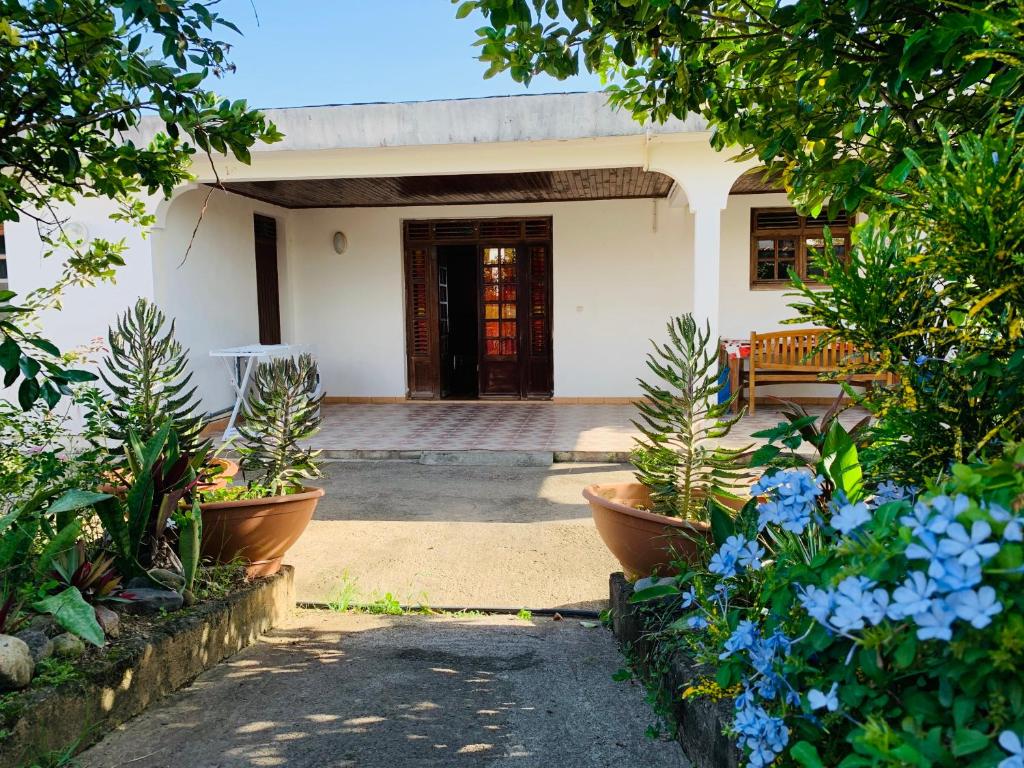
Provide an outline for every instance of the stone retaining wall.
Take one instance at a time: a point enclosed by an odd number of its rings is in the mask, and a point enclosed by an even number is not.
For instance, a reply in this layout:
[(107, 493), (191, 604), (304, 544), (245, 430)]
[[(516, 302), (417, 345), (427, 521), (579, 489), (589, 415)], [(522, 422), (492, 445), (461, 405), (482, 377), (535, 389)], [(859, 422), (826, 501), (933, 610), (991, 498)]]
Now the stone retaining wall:
[[(716, 703), (704, 698), (685, 700), (676, 695), (673, 702), (671, 715), (678, 728), (677, 739), (694, 768), (737, 768), (739, 753), (733, 741), (722, 734), (724, 724), (731, 720), (732, 704), (726, 701)], [(648, 643), (643, 637), (642, 618), (638, 606), (628, 603), (634, 589), (621, 573), (613, 573), (610, 578), (610, 599), (614, 633), (622, 647), (633, 649), (640, 658), (646, 655)], [(701, 677), (714, 677), (714, 670), (700, 665), (684, 653), (678, 652), (670, 660), (666, 683), (670, 690), (680, 692)]]
[(30, 693), (8, 736), (0, 744), (0, 766), (20, 766), (75, 745), (75, 752), (88, 747), (112, 729), (142, 712), (153, 702), (187, 684), (225, 658), (256, 642), (260, 636), (283, 620), (294, 608), (293, 568), (285, 565), (277, 575), (258, 581), (221, 600), (211, 600), (164, 619), (143, 637), (128, 638), (115, 646), (109, 656), (80, 679), (52, 688)]

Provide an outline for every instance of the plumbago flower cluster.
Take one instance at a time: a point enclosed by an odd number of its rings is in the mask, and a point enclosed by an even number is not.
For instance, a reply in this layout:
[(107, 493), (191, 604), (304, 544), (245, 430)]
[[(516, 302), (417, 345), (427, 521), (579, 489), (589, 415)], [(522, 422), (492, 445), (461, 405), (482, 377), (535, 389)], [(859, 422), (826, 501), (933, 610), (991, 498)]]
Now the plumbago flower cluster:
[(948, 480), (923, 492), (883, 484), (868, 495), (843, 461), (844, 478), (822, 461), (818, 474), (801, 468), (766, 474), (751, 490), (759, 499), (710, 554), (706, 567), (687, 571), (678, 580), (679, 600), (671, 600), (675, 620), (663, 635), (715, 667), (718, 690), (738, 691), (732, 730), (749, 766), (948, 766), (962, 765), (1024, 768), (1024, 476), (1024, 447), (1011, 447), (1002, 458), (983, 465), (957, 465)]

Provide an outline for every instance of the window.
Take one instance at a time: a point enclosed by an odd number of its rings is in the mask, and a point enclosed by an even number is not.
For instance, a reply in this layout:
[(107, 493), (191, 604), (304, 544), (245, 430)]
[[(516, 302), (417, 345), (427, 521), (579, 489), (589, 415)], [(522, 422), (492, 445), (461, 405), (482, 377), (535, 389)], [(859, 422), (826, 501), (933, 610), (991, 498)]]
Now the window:
[(8, 277), (8, 269), (7, 265), (4, 226), (0, 222), (0, 290), (6, 290), (9, 288)]
[(846, 212), (840, 212), (830, 221), (825, 212), (815, 217), (801, 216), (792, 208), (769, 208), (751, 210), (751, 246), (750, 287), (764, 289), (782, 289), (788, 285), (790, 268), (805, 281), (813, 284), (820, 280), (821, 274), (812, 262), (812, 253), (824, 249), (823, 229), (827, 226), (832, 235), (835, 252), (840, 258), (845, 257), (849, 231), (848, 218)]

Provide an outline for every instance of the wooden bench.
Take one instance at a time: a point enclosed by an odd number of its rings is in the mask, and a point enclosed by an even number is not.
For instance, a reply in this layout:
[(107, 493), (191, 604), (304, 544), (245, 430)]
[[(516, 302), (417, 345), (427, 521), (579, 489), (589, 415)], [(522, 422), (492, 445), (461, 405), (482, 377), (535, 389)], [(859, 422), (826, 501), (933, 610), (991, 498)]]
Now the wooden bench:
[[(816, 349), (821, 334), (828, 332), (824, 329), (814, 328), (766, 333), (751, 332), (750, 342), (749, 369), (741, 379), (740, 394), (742, 398), (743, 378), (749, 389), (748, 413), (756, 413), (756, 387), (772, 384), (795, 383), (821, 383), (823, 374), (838, 371), (847, 366), (855, 366), (864, 359), (851, 344), (846, 342), (831, 342), (820, 349)], [(840, 380), (851, 384), (870, 387), (877, 382), (891, 382), (889, 374), (848, 374)]]

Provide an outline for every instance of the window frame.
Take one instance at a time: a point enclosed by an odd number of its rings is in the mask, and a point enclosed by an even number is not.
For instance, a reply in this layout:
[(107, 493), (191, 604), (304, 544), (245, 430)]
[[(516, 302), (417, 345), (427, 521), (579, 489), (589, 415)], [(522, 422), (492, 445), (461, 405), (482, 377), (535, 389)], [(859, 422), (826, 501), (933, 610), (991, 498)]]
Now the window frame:
[[(814, 223), (808, 226), (809, 217), (796, 214), (795, 208), (783, 206), (751, 207), (749, 228), (750, 238), (749, 285), (750, 290), (783, 290), (792, 287), (788, 277), (781, 279), (759, 279), (757, 275), (758, 253), (758, 239), (792, 239), (796, 241), (795, 264), (796, 272), (807, 285), (813, 287), (821, 287), (826, 284), (819, 280), (807, 278), (808, 254), (807, 239), (823, 238), (826, 226), (835, 240), (842, 237), (848, 250), (850, 243), (850, 230), (848, 214), (842, 212), (842, 216), (846, 217), (843, 224)], [(798, 228), (757, 228), (758, 213), (791, 213), (797, 216), (799, 223)]]

